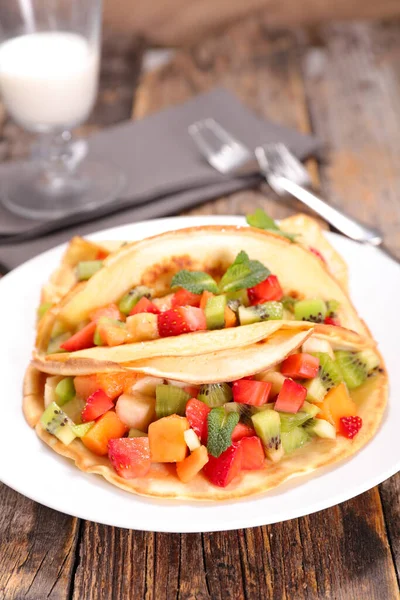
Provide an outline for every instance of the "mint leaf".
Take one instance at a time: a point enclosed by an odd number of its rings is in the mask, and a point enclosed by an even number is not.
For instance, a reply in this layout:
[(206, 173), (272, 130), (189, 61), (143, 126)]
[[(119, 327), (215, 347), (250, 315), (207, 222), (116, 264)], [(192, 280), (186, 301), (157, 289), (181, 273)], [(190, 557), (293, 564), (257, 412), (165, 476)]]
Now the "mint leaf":
[(223, 407), (218, 407), (211, 410), (207, 417), (208, 431), (208, 436), (207, 447), (208, 453), (217, 458), (229, 447), (232, 445), (232, 433), (239, 420), (239, 414), (235, 412), (226, 413)]
[(279, 235), (288, 239), (293, 243), (298, 234), (292, 234), (281, 230), (273, 219), (261, 208), (257, 208), (254, 213), (246, 216), (246, 221), (250, 226), (262, 229), (271, 232), (279, 234)]
[(252, 287), (265, 280), (270, 274), (270, 270), (257, 260), (250, 260), (247, 254), (243, 251), (241, 251), (236, 258), (234, 262), (228, 269), (222, 278), (219, 285), (221, 292), (231, 292)]
[(217, 294), (218, 292), (218, 287), (216, 282), (209, 274), (198, 271), (182, 270), (175, 274), (171, 282), (171, 288), (181, 287), (193, 293), (199, 294), (204, 291), (208, 291)]

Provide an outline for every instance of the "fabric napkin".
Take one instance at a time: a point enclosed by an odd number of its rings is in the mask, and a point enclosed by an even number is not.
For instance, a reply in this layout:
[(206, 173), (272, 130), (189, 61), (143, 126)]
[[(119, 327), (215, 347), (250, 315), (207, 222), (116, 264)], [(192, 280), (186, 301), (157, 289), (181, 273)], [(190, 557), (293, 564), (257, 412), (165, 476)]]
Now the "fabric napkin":
[[(75, 213), (57, 220), (47, 221), (30, 220), (14, 215), (0, 204), (0, 262), (10, 269), (39, 253), (69, 239), (74, 235), (85, 235), (96, 230), (146, 219), (171, 215), (210, 199), (256, 185), (260, 179), (259, 175), (234, 178), (220, 175), (202, 158), (188, 133), (188, 125), (200, 119), (212, 117), (251, 149), (262, 143), (279, 141), (284, 143), (301, 159), (317, 153), (321, 144), (314, 138), (261, 119), (240, 103), (236, 97), (223, 88), (217, 88), (180, 105), (171, 107), (138, 121), (131, 121), (114, 126), (93, 135), (88, 140), (90, 157), (116, 164), (125, 173), (126, 185), (117, 199), (90, 212)], [(5, 170), (13, 167), (12, 163), (6, 163), (0, 166), (0, 179)]]

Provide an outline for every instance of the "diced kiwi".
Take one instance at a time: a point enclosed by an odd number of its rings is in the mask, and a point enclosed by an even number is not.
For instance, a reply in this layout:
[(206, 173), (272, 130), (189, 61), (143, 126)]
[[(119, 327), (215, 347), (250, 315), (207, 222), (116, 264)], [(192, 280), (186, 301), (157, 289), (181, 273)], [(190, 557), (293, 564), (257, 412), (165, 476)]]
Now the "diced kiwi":
[(72, 429), (73, 423), (62, 409), (55, 403), (51, 403), (46, 409), (42, 415), (40, 420), (42, 427), (51, 434), (56, 436), (58, 439), (66, 445), (70, 444), (76, 436)]
[(49, 342), (47, 349), (47, 354), (61, 353), (66, 351), (60, 347), (61, 345), (71, 337), (71, 335), (69, 332), (65, 332), (55, 337), (52, 337)]
[(319, 407), (314, 404), (307, 402), (309, 401), (304, 401), (304, 402), (301, 408), (302, 412), (306, 412), (310, 417), (311, 418), (315, 417), (318, 413), (319, 411)]
[(132, 428), (129, 430), (128, 437), (132, 438), (139, 437), (147, 437), (148, 435), (148, 434), (137, 429), (133, 428)]
[(336, 439), (336, 428), (332, 424), (325, 420), (321, 419), (311, 419), (305, 423), (303, 427), (310, 434), (315, 435), (322, 438), (329, 439)]
[(231, 306), (231, 302), (234, 306), (237, 302), (237, 306), (242, 305), (246, 307), (250, 305), (248, 294), (246, 289), (242, 289), (234, 292), (227, 292), (226, 295), (228, 305), (232, 310), (236, 310)]
[(37, 316), (39, 320), (50, 310), (53, 305), (53, 304), (49, 302), (45, 302), (41, 304), (40, 305), (37, 310)]
[(174, 414), (184, 416), (185, 412), (186, 402), (190, 399), (190, 395), (182, 389), (182, 388), (170, 385), (163, 384), (156, 387), (156, 402), (155, 407), (157, 419)]
[(123, 296), (118, 305), (119, 309), (123, 314), (128, 315), (132, 309), (138, 302), (142, 297), (151, 298), (152, 296), (152, 290), (145, 286), (137, 286), (129, 291), (128, 293)]
[(279, 413), (280, 417), (281, 427), (281, 432), (284, 433), (290, 432), (293, 429), (304, 424), (304, 423), (312, 418), (310, 414), (306, 412), (300, 411), (296, 414), (284, 413)]
[(319, 375), (314, 378), (306, 381), (301, 384), (307, 389), (307, 394), (306, 398), (311, 402), (321, 402), (325, 396), (327, 392), (327, 390)]
[(93, 339), (94, 345), (99, 346), (103, 346), (104, 344), (103, 340), (97, 327), (96, 327)]
[(234, 412), (238, 413), (241, 421), (246, 424), (252, 426), (252, 422), (251, 418), (254, 411), (250, 406), (245, 404), (234, 402), (229, 402), (224, 405), (224, 409), (228, 412)]
[(55, 391), (56, 396), (58, 405), (61, 406), (72, 400), (75, 396), (75, 392), (74, 379), (73, 377), (66, 377), (61, 379), (56, 386)]
[(91, 422), (88, 422), (76, 425), (72, 425), (72, 430), (75, 435), (75, 436), (80, 438), (84, 436), (92, 428), (95, 423), (94, 421), (89, 421)]
[(288, 432), (283, 432), (281, 435), (282, 440), (282, 444), (285, 454), (289, 454), (296, 450), (300, 448), (310, 440), (310, 437), (306, 430), (302, 427), (295, 427)]
[(336, 362), (340, 370), (346, 384), (349, 389), (354, 389), (360, 386), (367, 378), (379, 365), (379, 357), (371, 350), (368, 349), (361, 352), (353, 352), (341, 350), (335, 352)]
[(212, 408), (216, 407), (221, 406), (232, 400), (232, 390), (230, 386), (226, 383), (218, 383), (214, 384), (205, 384), (200, 387), (200, 391), (198, 395), (198, 399), (204, 402)]
[(320, 362), (319, 367), (318, 377), (321, 379), (322, 383), (327, 391), (340, 384), (343, 380), (341, 372), (337, 364), (336, 360), (332, 360), (328, 354), (319, 352), (314, 354), (314, 356), (318, 357)]
[(337, 310), (339, 309), (340, 305), (340, 303), (336, 300), (329, 300), (326, 302), (327, 312), (327, 316), (333, 317), (336, 316)]
[(265, 411), (258, 412), (251, 417), (253, 425), (257, 434), (262, 441), (268, 458), (277, 463), (283, 456), (283, 449), (281, 439), (281, 430), (280, 417), (279, 413), (274, 410), (263, 410)]
[(295, 319), (299, 321), (309, 321), (319, 323), (323, 322), (327, 313), (327, 308), (325, 302), (321, 299), (315, 298), (317, 299), (309, 299), (298, 301), (294, 306), (294, 311)]
[(241, 325), (245, 325), (267, 320), (281, 320), (283, 317), (283, 305), (279, 302), (272, 301), (248, 307), (239, 306), (238, 311), (240, 323)]
[(94, 260), (90, 261), (83, 261), (79, 262), (76, 268), (76, 274), (79, 281), (86, 280), (90, 279), (93, 275), (103, 267), (103, 261), (99, 260)]
[(81, 398), (76, 396), (67, 403), (63, 405), (63, 410), (68, 417), (76, 424), (80, 424), (82, 422), (81, 418), (81, 414), (83, 409), (85, 405), (85, 401)]
[(295, 305), (297, 301), (295, 297), (289, 296), (285, 296), (281, 299), (281, 303), (283, 304), (284, 309), (288, 311), (293, 314), (294, 312), (294, 305)]
[(226, 295), (216, 295), (218, 296), (213, 296), (208, 299), (205, 309), (205, 313), (207, 328), (208, 330), (219, 329), (223, 328), (225, 325), (225, 317), (224, 313), (226, 305)]

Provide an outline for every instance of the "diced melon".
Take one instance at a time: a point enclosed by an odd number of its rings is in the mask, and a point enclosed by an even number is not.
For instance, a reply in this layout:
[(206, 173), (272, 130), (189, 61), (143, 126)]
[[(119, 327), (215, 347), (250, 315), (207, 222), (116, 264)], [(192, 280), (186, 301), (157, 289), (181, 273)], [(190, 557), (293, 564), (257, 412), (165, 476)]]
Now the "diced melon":
[(267, 370), (256, 375), (255, 379), (259, 381), (268, 382), (272, 384), (270, 392), (270, 397), (272, 398), (279, 394), (280, 391), (286, 378), (282, 373), (275, 371), (271, 370)]
[(162, 418), (150, 424), (148, 431), (151, 459), (154, 462), (180, 462), (185, 459), (187, 451), (187, 446), (184, 435), (184, 432), (189, 429), (189, 423), (186, 418), (176, 415), (171, 415)]
[(325, 397), (322, 403), (316, 403), (320, 407), (320, 411), (317, 416), (326, 420), (336, 427), (336, 430), (339, 431), (340, 421), (341, 417), (354, 416), (357, 414), (357, 406), (350, 396), (347, 388), (344, 382), (342, 382), (336, 387), (330, 390)]
[(134, 428), (143, 431), (147, 431), (148, 426), (155, 418), (155, 399), (148, 396), (141, 395), (139, 392), (134, 394), (122, 394), (119, 398), (116, 404), (116, 412), (121, 421), (129, 428)]
[(108, 454), (108, 440), (116, 438), (120, 438), (127, 432), (128, 428), (121, 421), (114, 411), (108, 411), (100, 417), (86, 434), (81, 439), (85, 446), (94, 453), (101, 456)]
[(138, 393), (142, 394), (146, 396), (155, 396), (157, 386), (163, 384), (164, 380), (160, 378), (148, 376), (143, 377), (138, 377), (129, 389), (132, 391), (128, 392), (125, 388), (125, 393), (131, 393), (135, 394)]
[(88, 397), (92, 395), (99, 388), (97, 380), (96, 375), (92, 375), (76, 376), (74, 379), (74, 384), (77, 395), (81, 398), (86, 401)]
[(207, 463), (209, 459), (207, 450), (205, 446), (201, 446), (196, 449), (187, 457), (182, 461), (177, 463), (177, 474), (179, 478), (183, 483), (187, 483), (193, 479), (201, 470)]
[(128, 333), (128, 337), (127, 341), (130, 342), (144, 341), (159, 338), (158, 327), (158, 322), (157, 315), (152, 313), (138, 313), (127, 318), (126, 325)]

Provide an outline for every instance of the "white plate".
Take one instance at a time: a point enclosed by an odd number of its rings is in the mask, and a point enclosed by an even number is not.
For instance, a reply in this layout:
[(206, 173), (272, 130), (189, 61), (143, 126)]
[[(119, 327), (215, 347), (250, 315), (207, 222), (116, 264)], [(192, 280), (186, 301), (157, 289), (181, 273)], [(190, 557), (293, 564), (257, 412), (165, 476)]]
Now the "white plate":
[[(399, 427), (400, 417), (399, 319), (397, 314), (400, 295), (400, 266), (379, 251), (370, 247), (364, 247), (333, 234), (328, 234), (329, 239), (348, 262), (350, 268), (351, 292), (356, 306), (378, 341), (389, 371), (391, 388), (391, 399), (382, 424), (375, 438), (354, 457), (311, 476), (296, 479), (266, 494), (240, 501), (215, 503), (152, 500), (132, 495), (108, 484), (101, 477), (82, 473), (70, 461), (59, 456), (42, 443), (24, 421), (21, 408), (23, 375), (29, 360), (34, 338), (35, 309), (38, 303), (40, 288), (60, 259), (65, 246), (60, 246), (29, 261), (0, 280), (1, 345), (0, 354), (2, 389), (0, 400), (2, 423), (0, 438), (0, 480), (22, 494), (49, 507), (77, 517), (124, 528), (169, 532), (198, 532), (224, 530), (263, 525), (299, 517), (331, 506), (360, 494), (396, 473), (400, 467)], [(245, 224), (240, 217), (193, 217), (157, 220), (110, 229), (93, 235), (92, 239), (138, 239), (168, 230), (203, 224)]]

